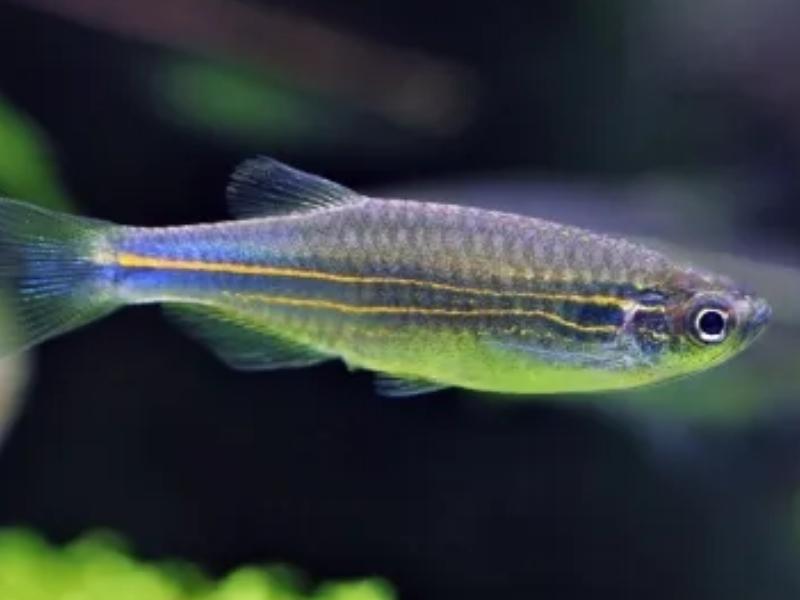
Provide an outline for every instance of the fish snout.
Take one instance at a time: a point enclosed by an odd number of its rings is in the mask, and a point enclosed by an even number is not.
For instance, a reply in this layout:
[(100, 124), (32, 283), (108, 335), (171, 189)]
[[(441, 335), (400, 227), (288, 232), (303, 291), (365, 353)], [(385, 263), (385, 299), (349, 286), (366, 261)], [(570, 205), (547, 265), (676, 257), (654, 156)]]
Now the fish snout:
[(771, 318), (772, 314), (772, 309), (766, 300), (759, 298), (752, 298), (749, 303), (749, 309), (745, 317), (744, 324), (744, 333), (747, 338), (753, 339), (764, 330)]

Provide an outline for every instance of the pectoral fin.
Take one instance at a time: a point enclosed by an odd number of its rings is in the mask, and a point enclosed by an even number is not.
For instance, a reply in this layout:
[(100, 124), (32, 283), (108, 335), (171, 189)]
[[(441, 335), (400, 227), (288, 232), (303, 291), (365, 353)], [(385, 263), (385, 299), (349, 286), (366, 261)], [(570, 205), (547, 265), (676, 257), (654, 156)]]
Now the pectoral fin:
[(375, 389), (378, 394), (385, 397), (398, 398), (408, 397), (435, 392), (447, 388), (447, 385), (431, 381), (390, 375), (386, 374), (377, 374), (375, 380)]
[(310, 366), (334, 358), (313, 349), (284, 338), (242, 318), (220, 309), (188, 304), (170, 304), (164, 306), (167, 313), (191, 335), (206, 345), (222, 360), (231, 367), (241, 370), (269, 370)]

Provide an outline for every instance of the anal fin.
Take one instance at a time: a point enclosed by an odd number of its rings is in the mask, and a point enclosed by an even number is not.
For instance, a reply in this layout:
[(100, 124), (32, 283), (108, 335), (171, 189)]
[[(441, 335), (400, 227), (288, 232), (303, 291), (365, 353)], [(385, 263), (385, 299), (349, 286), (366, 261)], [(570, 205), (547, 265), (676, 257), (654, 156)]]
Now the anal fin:
[(171, 317), (192, 336), (207, 346), (224, 362), (233, 368), (241, 370), (269, 370), (310, 366), (334, 358), (285, 338), (233, 313), (222, 309), (191, 304), (176, 303), (164, 305), (166, 312)]
[(376, 375), (375, 380), (375, 389), (378, 394), (385, 397), (396, 398), (410, 397), (435, 392), (447, 388), (447, 385), (427, 380), (390, 375), (381, 373)]

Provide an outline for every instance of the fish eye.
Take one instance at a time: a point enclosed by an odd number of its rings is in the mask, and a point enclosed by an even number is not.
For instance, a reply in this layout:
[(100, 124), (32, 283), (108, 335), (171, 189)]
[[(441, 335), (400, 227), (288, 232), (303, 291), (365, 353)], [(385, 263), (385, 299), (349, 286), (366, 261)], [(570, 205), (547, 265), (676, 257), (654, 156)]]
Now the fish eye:
[(729, 313), (719, 308), (702, 308), (696, 312), (693, 321), (693, 332), (700, 341), (708, 344), (722, 342), (727, 336)]

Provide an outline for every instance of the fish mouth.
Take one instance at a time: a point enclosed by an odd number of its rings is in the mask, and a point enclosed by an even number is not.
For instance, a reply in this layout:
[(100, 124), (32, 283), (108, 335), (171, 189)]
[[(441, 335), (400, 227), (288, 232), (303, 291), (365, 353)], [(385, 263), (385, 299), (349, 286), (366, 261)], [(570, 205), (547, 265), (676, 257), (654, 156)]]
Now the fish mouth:
[(764, 330), (772, 315), (772, 308), (764, 299), (755, 299), (752, 304), (751, 315), (747, 321), (745, 327), (745, 336), (749, 339), (754, 339)]

